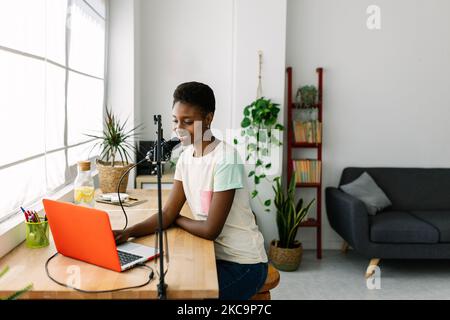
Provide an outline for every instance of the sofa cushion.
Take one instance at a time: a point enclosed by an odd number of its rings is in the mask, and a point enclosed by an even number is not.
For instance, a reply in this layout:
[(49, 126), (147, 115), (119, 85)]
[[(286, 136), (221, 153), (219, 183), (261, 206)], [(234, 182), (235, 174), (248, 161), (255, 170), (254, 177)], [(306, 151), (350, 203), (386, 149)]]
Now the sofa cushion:
[(439, 233), (439, 242), (444, 242), (446, 243), (450, 242), (450, 211), (411, 211), (411, 214), (423, 221), (428, 223), (437, 229)]
[(421, 220), (408, 212), (396, 211), (386, 211), (371, 217), (370, 234), (370, 238), (372, 242), (387, 243), (437, 243), (439, 240), (439, 233), (437, 229), (428, 223)]
[(446, 210), (450, 210), (450, 198), (449, 194), (450, 188), (450, 169), (446, 168), (375, 168), (349, 167), (344, 169), (340, 181), (340, 185), (349, 183), (357, 178), (364, 172), (368, 172), (370, 175), (391, 201), (393, 205), (389, 210), (398, 211), (411, 211), (415, 210), (419, 211)]
[(364, 172), (355, 180), (350, 183), (339, 186), (343, 191), (349, 194), (362, 201), (366, 206), (369, 214), (374, 215), (379, 211), (387, 207), (392, 205), (392, 204), (385, 194), (378, 186), (368, 173)]

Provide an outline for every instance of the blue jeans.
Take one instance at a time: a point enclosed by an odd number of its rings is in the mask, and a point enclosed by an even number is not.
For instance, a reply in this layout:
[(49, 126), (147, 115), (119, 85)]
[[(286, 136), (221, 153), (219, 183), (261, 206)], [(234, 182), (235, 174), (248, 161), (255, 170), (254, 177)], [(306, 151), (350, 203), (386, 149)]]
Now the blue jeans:
[(248, 300), (260, 290), (264, 284), (267, 276), (268, 268), (268, 263), (246, 264), (242, 264), (221, 260), (216, 261), (219, 285), (219, 299), (226, 300)]

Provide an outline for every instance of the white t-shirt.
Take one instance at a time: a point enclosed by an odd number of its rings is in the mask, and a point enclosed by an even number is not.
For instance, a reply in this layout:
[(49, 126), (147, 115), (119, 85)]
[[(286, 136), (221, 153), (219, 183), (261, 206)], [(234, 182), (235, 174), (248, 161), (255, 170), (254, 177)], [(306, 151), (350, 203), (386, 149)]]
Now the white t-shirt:
[(196, 220), (206, 220), (208, 216), (210, 203), (214, 192), (236, 189), (234, 199), (228, 216), (221, 233), (214, 241), (216, 259), (224, 260), (244, 264), (253, 264), (267, 261), (267, 256), (264, 247), (264, 239), (255, 222), (255, 218), (250, 207), (250, 200), (242, 161), (236, 149), (227, 143), (221, 141), (217, 143), (212, 143), (207, 147), (215, 147), (212, 151), (201, 157), (194, 157), (194, 148), (191, 143), (181, 154), (177, 162), (174, 178), (182, 182), (187, 201)]

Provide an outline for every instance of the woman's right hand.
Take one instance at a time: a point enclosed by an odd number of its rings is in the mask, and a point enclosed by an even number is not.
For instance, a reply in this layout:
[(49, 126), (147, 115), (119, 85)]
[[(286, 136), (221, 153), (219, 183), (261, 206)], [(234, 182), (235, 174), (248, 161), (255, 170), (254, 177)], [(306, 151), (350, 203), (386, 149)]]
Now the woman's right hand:
[(114, 239), (115, 239), (117, 245), (121, 244), (125, 242), (129, 239), (130, 235), (130, 231), (127, 229), (123, 230), (113, 230)]

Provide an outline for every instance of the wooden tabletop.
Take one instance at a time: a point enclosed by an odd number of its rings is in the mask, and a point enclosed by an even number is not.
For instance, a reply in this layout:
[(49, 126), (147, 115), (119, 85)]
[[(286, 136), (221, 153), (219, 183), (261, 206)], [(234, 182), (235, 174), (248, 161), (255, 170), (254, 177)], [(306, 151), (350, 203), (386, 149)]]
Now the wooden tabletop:
[[(56, 251), (52, 238), (49, 246), (41, 249), (29, 249), (23, 243), (17, 247), (0, 260), (0, 270), (5, 266), (10, 266), (10, 271), (0, 279), (0, 297), (4, 297), (32, 283), (34, 288), (20, 298), (38, 299), (156, 299), (158, 278), (156, 273), (153, 281), (145, 287), (110, 293), (82, 293), (56, 284), (47, 277), (45, 270), (45, 263)], [(218, 283), (213, 242), (194, 236), (179, 228), (172, 228), (168, 230), (169, 254), (170, 261), (165, 280), (168, 286), (167, 295), (168, 299), (193, 299), (218, 298)], [(68, 283), (83, 290), (109, 290), (143, 284), (148, 279), (149, 271), (144, 268), (136, 268), (120, 273), (59, 255), (49, 263), (49, 273), (57, 280), (64, 283)], [(125, 208), (128, 214), (129, 226), (141, 221), (157, 212), (157, 195), (156, 190), (126, 190), (129, 195), (139, 199), (144, 198), (149, 200), (137, 206)], [(96, 203), (96, 207), (107, 211), (110, 216), (111, 224), (113, 229), (122, 229), (126, 220), (119, 206)], [(155, 246), (155, 239), (152, 235), (132, 240), (134, 242), (150, 246)], [(193, 216), (186, 203), (181, 213), (186, 216)], [(163, 205), (168, 195), (169, 190), (163, 190)], [(151, 261), (146, 264), (156, 269), (155, 262)]]

